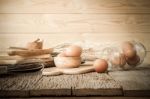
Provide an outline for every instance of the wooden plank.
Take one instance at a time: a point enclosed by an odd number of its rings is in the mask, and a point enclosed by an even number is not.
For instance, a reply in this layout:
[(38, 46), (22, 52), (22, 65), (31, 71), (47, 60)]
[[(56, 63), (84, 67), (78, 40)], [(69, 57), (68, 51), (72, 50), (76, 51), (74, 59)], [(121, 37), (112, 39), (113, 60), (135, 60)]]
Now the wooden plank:
[(38, 33), (42, 32), (53, 33), (149, 33), (150, 29), (149, 27), (150, 25), (150, 15), (148, 14), (109, 14), (111, 15), (105, 14), (0, 14), (0, 33)]
[[(109, 46), (109, 44), (118, 44), (124, 41), (129, 41), (127, 40), (141, 42), (146, 48), (148, 52), (150, 49), (149, 40), (150, 35), (148, 34), (150, 33), (113, 33), (115, 34), (111, 33), (92, 33), (94, 34), (90, 33), (84, 33), (82, 36), (84, 40), (85, 45), (86, 45), (95, 49), (99, 49), (98, 46), (98, 45), (102, 45), (102, 47)], [(150, 55), (146, 56), (149, 57), (149, 56)], [(150, 53), (146, 53), (148, 54)]]
[(32, 88), (38, 81), (42, 76), (38, 74), (41, 74), (41, 72), (36, 72), (34, 73), (29, 73), (14, 75), (0, 75), (0, 97), (13, 97), (11, 96), (16, 97), (28, 97), (29, 95), (29, 91), (27, 91), (32, 89)]
[(70, 75), (52, 76), (42, 76), (40, 72), (36, 72), (34, 73), (28, 73), (16, 75), (5, 76), (1, 76), (0, 79), (0, 97), (9, 97), (13, 96), (18, 97), (45, 96), (66, 96), (75, 95), (79, 96), (94, 95), (122, 95), (122, 91), (120, 85), (112, 79), (106, 74), (91, 73), (87, 74), (79, 75)]
[(150, 34), (148, 33), (114, 33), (116, 34), (110, 33), (75, 33), (40, 33), (32, 33), (28, 34), (24, 33), (23, 34), (15, 33), (11, 33), (9, 34), (0, 34), (0, 50), (5, 50), (11, 46), (16, 46), (25, 47), (28, 41), (29, 42), (33, 41), (37, 38), (40, 38), (44, 40), (44, 48), (48, 48), (53, 47), (59, 44), (67, 43), (71, 43), (80, 45), (84, 48), (87, 47), (91, 47), (97, 49), (98, 49), (97, 46), (98, 45), (110, 44), (119, 43), (123, 41), (132, 40), (138, 41), (144, 44), (148, 51), (150, 48), (150, 44), (149, 46), (150, 38), (149, 40)]
[(77, 97), (68, 97), (62, 96), (64, 97), (37, 97), (23, 98), (4, 98), (7, 99), (149, 99), (150, 97), (125, 97), (121, 96), (123, 97), (118, 96), (108, 97), (104, 96), (106, 97), (96, 96), (91, 97), (87, 96), (83, 97), (84, 96), (80, 97), (79, 96)]
[(139, 68), (138, 70), (138, 68), (134, 70), (126, 71), (120, 71), (114, 72), (110, 72), (109, 75), (112, 76), (113, 80), (114, 78), (116, 82), (117, 81), (122, 85), (124, 94), (126, 96), (150, 96), (150, 76), (149, 78), (150, 74), (150, 70), (149, 65), (146, 67), (141, 69)]
[[(33, 88), (30, 92), (30, 95), (33, 96), (45, 96), (58, 95), (62, 95), (62, 92), (67, 94), (64, 95), (82, 96), (93, 95), (122, 95), (122, 91), (120, 86), (106, 74), (102, 74), (100, 77), (99, 74), (95, 73), (88, 73), (90, 74), (74, 75), (68, 75), (54, 76), (50, 76), (46, 77), (44, 76)], [(64, 91), (64, 88), (68, 88), (66, 89)]]
[(71, 82), (70, 84), (68, 83), (69, 77), (65, 76), (51, 77), (42, 77), (41, 72), (36, 72), (34, 73), (30, 73), (22, 74), (11, 76), (7, 77), (9, 76), (1, 77), (0, 80), (0, 97), (9, 97), (13, 96), (20, 97), (39, 96), (46, 95), (56, 95), (54, 96), (61, 95), (71, 95)]
[(9, 33), (11, 34), (0, 34), (0, 49), (1, 47), (0, 51), (4, 51), (11, 46), (27, 47), (26, 46), (26, 44), (29, 42), (33, 41), (38, 38), (42, 39), (44, 41), (43, 43), (43, 47), (45, 48), (49, 48), (54, 47), (60, 44), (67, 43), (73, 43), (82, 42), (83, 40), (80, 33), (45, 33), (47, 34), (43, 33), (32, 33), (28, 34), (24, 33), (22, 34), (16, 33), (18, 34)]
[(46, 76), (48, 77), (44, 76), (42, 77), (37, 84), (34, 85), (30, 91), (30, 96), (62, 96), (66, 95), (64, 96), (69, 96), (71, 95), (71, 91), (72, 83), (71, 79), (69, 75), (63, 75), (59, 76), (50, 76), (52, 77)]
[(74, 81), (72, 81), (74, 85), (72, 88), (72, 94), (76, 96), (89, 96), (93, 95), (108, 96), (116, 96), (124, 94), (122, 92), (121, 86), (119, 84), (106, 74), (104, 73), (99, 74), (97, 73), (86, 73), (88, 74), (83, 74), (74, 76), (72, 80)]
[(116, 1), (108, 0), (71, 0), (61, 0), (57, 1), (53, 0), (16, 0), (0, 0), (0, 13), (150, 13), (150, 7), (149, 9), (150, 3), (150, 1), (148, 0), (114, 0)]

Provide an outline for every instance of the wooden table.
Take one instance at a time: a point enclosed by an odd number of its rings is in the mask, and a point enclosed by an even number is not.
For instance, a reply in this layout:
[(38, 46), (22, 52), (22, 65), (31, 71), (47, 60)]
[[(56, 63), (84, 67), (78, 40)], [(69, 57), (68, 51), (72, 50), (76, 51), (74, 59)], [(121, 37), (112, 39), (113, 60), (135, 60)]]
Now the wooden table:
[[(25, 73), (10, 75), (1, 75), (0, 78), (0, 97), (29, 97), (27, 98), (36, 97), (42, 97), (63, 96), (73, 96), (71, 97), (79, 96), (83, 96), (79, 98), (90, 96), (97, 96), (97, 97), (102, 96), (106, 96), (101, 99), (112, 96), (121, 99), (118, 97), (124, 97), (128, 96), (128, 98), (131, 97), (146, 96), (150, 96), (150, 66), (146, 64), (146, 66), (139, 67), (134, 69), (135, 70), (123, 71), (117, 71), (105, 73), (100, 73), (100, 74), (95, 72), (91, 73), (76, 75), (70, 75), (50, 76), (43, 76), (41, 75), (41, 71), (30, 73)], [(96, 97), (94, 98), (97, 99)]]

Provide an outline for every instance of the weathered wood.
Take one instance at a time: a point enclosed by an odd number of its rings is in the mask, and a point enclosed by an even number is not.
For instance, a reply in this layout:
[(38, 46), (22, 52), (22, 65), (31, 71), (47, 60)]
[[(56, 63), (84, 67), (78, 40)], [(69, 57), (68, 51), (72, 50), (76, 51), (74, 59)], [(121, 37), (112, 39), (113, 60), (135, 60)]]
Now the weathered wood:
[(21, 74), (17, 76), (16, 75), (7, 77), (4, 77), (0, 78), (0, 85), (1, 83), (0, 90), (1, 88), (0, 95), (1, 97), (6, 96), (20, 96), (24, 97), (24, 96), (28, 97), (29, 96), (34, 96), (51, 95), (71, 95), (71, 84), (69, 87), (68, 79), (69, 81), (69, 77), (65, 76), (51, 77), (42, 77), (41, 73), (39, 72), (35, 73), (23, 74)]
[(28, 97), (30, 95), (28, 90), (31, 90), (32, 88), (38, 81), (42, 76), (41, 75), (40, 76), (41, 72), (37, 72), (33, 73), (27, 73), (15, 75), (0, 75), (0, 97), (8, 97), (12, 96), (21, 97)]
[(150, 15), (148, 14), (108, 14), (82, 14), (0, 14), (0, 33), (13, 33), (15, 32), (20, 33), (25, 32), (23, 33), (41, 32), (62, 33), (62, 32), (73, 33), (142, 33), (146, 33), (150, 31), (149, 24), (150, 26)]
[(139, 68), (139, 69), (127, 71), (122, 71), (110, 72), (109, 75), (112, 76), (113, 79), (115, 79), (115, 81), (119, 82), (123, 88), (124, 94), (126, 96), (150, 96), (150, 69), (147, 65), (147, 68), (146, 66), (144, 70), (144, 67)]
[(124, 96), (120, 97), (121, 96), (114, 97), (116, 96), (110, 97), (108, 97), (104, 96), (106, 97), (96, 96), (91, 97), (87, 96), (85, 97), (81, 97), (77, 96), (79, 97), (37, 97), (23, 98), (3, 98), (6, 99), (149, 99), (150, 97), (122, 97)]
[(93, 95), (108, 96), (115, 96), (124, 94), (122, 92), (121, 86), (109, 76), (107, 74), (103, 73), (99, 73), (93, 72), (94, 73), (90, 73), (79, 75), (74, 76), (72, 81), (74, 85), (72, 88), (72, 94), (76, 96), (89, 96)]
[(68, 96), (73, 95), (77, 96), (96, 95), (122, 95), (122, 91), (120, 86), (119, 86), (117, 82), (116, 82), (112, 79), (106, 74), (105, 73), (103, 74), (93, 73), (78, 75), (69, 75), (53, 76), (49, 77), (51, 76), (45, 77), (47, 76), (42, 76), (40, 72), (35, 72), (37, 73), (32, 73), (26, 74), (28, 73), (23, 74), (6, 76), (1, 76), (0, 79), (0, 97), (10, 96), (14, 96), (18, 97), (21, 96), (25, 97), (34, 96), (64, 96), (62, 95)]
[[(36, 96), (63, 96), (61, 95), (85, 96), (93, 95), (110, 96), (123, 95), (128, 96), (148, 96), (150, 88), (149, 87), (149, 80), (150, 82), (149, 75), (149, 68), (147, 67), (141, 67), (139, 68), (134, 70), (126, 71), (120, 71), (110, 72), (108, 76), (106, 73), (103, 73), (99, 74), (94, 72), (92, 73), (83, 74), (79, 75), (71, 75), (51, 76), (43, 76), (42, 77), (41, 72), (30, 73), (20, 74), (18, 75), (0, 76), (0, 97), (9, 96), (23, 97)], [(110, 74), (112, 77), (109, 76)], [(140, 69), (142, 68), (143, 70)], [(123, 91), (122, 89), (123, 86)]]
[[(32, 91), (31, 89), (30, 95), (33, 96), (40, 96), (47, 95), (45, 96), (56, 95), (73, 95), (78, 96), (95, 95), (122, 95), (122, 91), (120, 86), (113, 80), (106, 75), (108, 74), (102, 74), (103, 75), (99, 76), (101, 74), (94, 73), (88, 73), (90, 74), (74, 75), (68, 75), (54, 76), (50, 76), (46, 77), (44, 76), (34, 87)], [(103, 82), (102, 80), (103, 78)], [(40, 92), (39, 90), (40, 88)], [(45, 90), (42, 90), (43, 89)]]
[(114, 0), (116, 1), (108, 0), (71, 0), (61, 0), (57, 1), (51, 0), (14, 0), (0, 0), (0, 7), (1, 5), (0, 13), (150, 13), (150, 7), (149, 9), (150, 3), (150, 1), (148, 0)]

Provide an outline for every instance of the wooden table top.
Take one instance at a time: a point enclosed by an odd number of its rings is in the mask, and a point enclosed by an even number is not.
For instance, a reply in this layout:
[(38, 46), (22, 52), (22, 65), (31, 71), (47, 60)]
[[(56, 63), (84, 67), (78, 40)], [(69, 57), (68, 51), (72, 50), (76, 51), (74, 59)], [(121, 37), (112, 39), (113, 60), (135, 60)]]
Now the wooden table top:
[(85, 74), (75, 75), (70, 75), (50, 76), (42, 76), (41, 71), (29, 73), (25, 73), (9, 75), (0, 75), (0, 97), (21, 97), (48, 96), (150, 96), (150, 65), (145, 65), (147, 66), (138, 67), (133, 70), (125, 71), (116, 71), (105, 73), (98, 73), (94, 72)]

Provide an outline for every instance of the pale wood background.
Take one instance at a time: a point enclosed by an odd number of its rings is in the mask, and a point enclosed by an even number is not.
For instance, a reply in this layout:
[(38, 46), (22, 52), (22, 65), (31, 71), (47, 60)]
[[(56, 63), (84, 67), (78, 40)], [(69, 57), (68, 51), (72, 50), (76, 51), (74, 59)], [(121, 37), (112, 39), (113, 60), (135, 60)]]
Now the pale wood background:
[(0, 0), (0, 50), (3, 50), (10, 46), (25, 46), (26, 43), (35, 39), (38, 38), (44, 39), (44, 47), (51, 47), (60, 43), (67, 42), (91, 42), (95, 43), (112, 42), (116, 41), (118, 42), (124, 40), (136, 40), (142, 42), (146, 46), (147, 50), (150, 50), (150, 0)]

